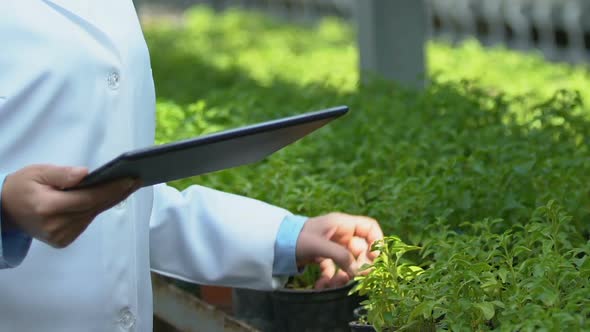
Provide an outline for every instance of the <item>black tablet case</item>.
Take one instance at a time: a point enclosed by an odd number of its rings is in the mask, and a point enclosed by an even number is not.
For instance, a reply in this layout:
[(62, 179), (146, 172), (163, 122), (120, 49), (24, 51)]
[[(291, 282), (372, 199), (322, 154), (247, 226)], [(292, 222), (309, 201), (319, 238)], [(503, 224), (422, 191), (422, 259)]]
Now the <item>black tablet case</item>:
[(324, 110), (276, 120), (236, 129), (216, 133), (196, 138), (128, 152), (123, 154), (92, 172), (79, 184), (69, 190), (88, 187), (120, 178), (129, 177), (141, 179), (143, 187), (251, 163), (258, 161), (307, 135), (348, 111), (346, 105)]

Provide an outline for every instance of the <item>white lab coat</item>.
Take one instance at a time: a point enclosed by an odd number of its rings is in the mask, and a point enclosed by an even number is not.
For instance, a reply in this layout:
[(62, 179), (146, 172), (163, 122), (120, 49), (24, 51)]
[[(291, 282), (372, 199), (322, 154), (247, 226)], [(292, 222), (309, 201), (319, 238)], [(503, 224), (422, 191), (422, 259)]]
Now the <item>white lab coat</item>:
[[(25, 261), (17, 268), (0, 270), (0, 331), (101, 331), (150, 331), (152, 327), (152, 302), (150, 269), (165, 275), (202, 283), (237, 285), (268, 290), (278, 283), (272, 277), (275, 238), (281, 221), (289, 212), (261, 202), (196, 186), (181, 193), (165, 185), (142, 189), (118, 206), (100, 215), (78, 239), (66, 249), (55, 249), (34, 240)], [(155, 99), (148, 52), (131, 0), (1, 0), (0, 5), (0, 173), (8, 173), (34, 163), (50, 163), (58, 165), (81, 165), (94, 169), (124, 151), (154, 144)]]

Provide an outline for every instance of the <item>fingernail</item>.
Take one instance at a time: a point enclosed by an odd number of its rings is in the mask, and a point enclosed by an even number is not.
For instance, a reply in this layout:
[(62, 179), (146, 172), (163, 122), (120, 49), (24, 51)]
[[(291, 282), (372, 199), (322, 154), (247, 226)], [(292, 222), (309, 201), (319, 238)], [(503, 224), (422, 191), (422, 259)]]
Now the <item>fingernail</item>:
[(71, 182), (72, 181), (80, 181), (80, 178), (81, 176), (86, 174), (86, 168), (82, 167), (70, 167), (69, 172), (67, 172), (67, 180)]
[(81, 175), (87, 172), (85, 167), (72, 167), (71, 170), (71, 174), (75, 176)]

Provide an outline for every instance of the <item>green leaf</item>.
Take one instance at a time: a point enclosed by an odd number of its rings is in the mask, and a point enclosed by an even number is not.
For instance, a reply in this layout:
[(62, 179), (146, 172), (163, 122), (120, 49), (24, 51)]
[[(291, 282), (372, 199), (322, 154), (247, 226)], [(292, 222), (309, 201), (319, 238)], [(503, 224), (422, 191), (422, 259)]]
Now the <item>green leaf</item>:
[(464, 191), (460, 197), (457, 203), (460, 208), (464, 210), (467, 210), (471, 208), (472, 206), (472, 197), (470, 192), (468, 191)]
[(492, 319), (494, 317), (495, 313), (494, 305), (492, 303), (488, 302), (481, 302), (483, 303), (478, 303), (474, 304), (475, 307), (479, 309), (482, 313), (485, 319), (488, 320)]
[(536, 295), (537, 298), (542, 301), (545, 306), (549, 307), (554, 305), (558, 299), (558, 294), (555, 290), (548, 288), (540, 290)]
[(536, 163), (536, 160), (533, 160), (517, 165), (514, 167), (514, 171), (518, 174), (523, 175), (527, 175)]
[(510, 272), (507, 269), (502, 267), (498, 271), (498, 275), (499, 275), (502, 282), (502, 283), (506, 283), (508, 274)]
[(490, 302), (495, 306), (500, 308), (504, 308), (506, 307), (504, 303), (500, 301), (497, 300), (495, 301)]
[(427, 301), (422, 303), (421, 303), (415, 307), (412, 311), (409, 316), (410, 319), (415, 319), (415, 318), (420, 316), (426, 319), (430, 318), (432, 315), (433, 306), (437, 303), (433, 301)]

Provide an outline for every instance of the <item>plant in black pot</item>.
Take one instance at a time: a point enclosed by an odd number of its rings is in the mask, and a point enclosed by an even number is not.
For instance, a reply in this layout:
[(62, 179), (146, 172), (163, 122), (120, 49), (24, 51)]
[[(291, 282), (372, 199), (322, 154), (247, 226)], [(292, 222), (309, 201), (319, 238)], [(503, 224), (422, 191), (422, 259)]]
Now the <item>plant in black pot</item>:
[(355, 280), (339, 287), (318, 289), (313, 288), (321, 274), (318, 265), (309, 265), (301, 275), (290, 278), (285, 287), (271, 292), (266, 292), (247, 290), (238, 290), (234, 293), (236, 316), (247, 321), (263, 331), (300, 332), (349, 332), (348, 324), (353, 318), (353, 310), (361, 304), (362, 297), (357, 294), (351, 294), (352, 289), (356, 284)]
[(376, 332), (375, 328), (367, 320), (367, 309), (361, 306), (354, 309), (353, 313), (355, 318), (355, 320), (349, 323), (350, 328), (351, 332)]
[(332, 332), (349, 331), (348, 323), (353, 317), (352, 311), (360, 304), (361, 298), (356, 294), (349, 294), (356, 282), (352, 281), (340, 287), (321, 289), (314, 289), (314, 284), (318, 280), (320, 272), (317, 265), (310, 265), (302, 275), (292, 278), (285, 288), (274, 291), (271, 295), (276, 331), (295, 332), (322, 332), (327, 331)]

